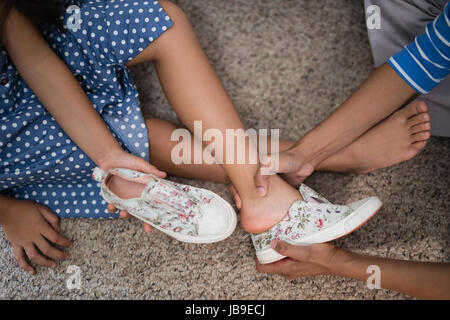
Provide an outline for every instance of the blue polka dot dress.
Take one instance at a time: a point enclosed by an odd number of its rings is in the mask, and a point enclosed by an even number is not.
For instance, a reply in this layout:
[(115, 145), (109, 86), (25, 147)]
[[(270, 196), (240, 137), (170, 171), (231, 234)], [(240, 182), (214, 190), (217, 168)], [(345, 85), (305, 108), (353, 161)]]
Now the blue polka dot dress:
[[(107, 0), (92, 0), (90, 1), (63, 1), (65, 9), (73, 5), (80, 7), (80, 29), (70, 28), (63, 32), (53, 28), (42, 28), (42, 33), (55, 52), (65, 63), (80, 83), (96, 110), (124, 149), (149, 161), (149, 145), (147, 129), (140, 108), (137, 90), (125, 64), (136, 56), (172, 25), (172, 21), (157, 1)], [(99, 184), (90, 178), (95, 164), (64, 132), (19, 75), (5, 49), (0, 46), (0, 187), (1, 193), (17, 198), (31, 200), (47, 206), (60, 217), (105, 218), (116, 217), (106, 212), (106, 203), (100, 195)], [(73, 16), (73, 11), (65, 11), (64, 24)]]

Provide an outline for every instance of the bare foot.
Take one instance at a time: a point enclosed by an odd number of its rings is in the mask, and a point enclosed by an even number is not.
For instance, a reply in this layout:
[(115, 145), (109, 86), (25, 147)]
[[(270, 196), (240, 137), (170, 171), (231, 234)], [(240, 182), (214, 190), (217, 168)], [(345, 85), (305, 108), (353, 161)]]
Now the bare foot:
[(426, 145), (426, 141), (430, 138), (430, 117), (427, 111), (427, 105), (421, 101), (415, 101), (403, 108), (399, 110), (363, 135), (350, 145), (318, 165), (317, 170), (364, 173), (370, 172), (377, 169), (388, 167), (412, 158)]
[(122, 199), (127, 199), (138, 198), (141, 194), (146, 185), (141, 183), (136, 182), (127, 180), (117, 175), (113, 175), (109, 177), (106, 183), (109, 189), (117, 196)]
[(270, 178), (270, 188), (266, 196), (262, 197), (256, 191), (253, 196), (246, 198), (239, 198), (238, 194), (232, 192), (235, 199), (238, 198), (237, 204), (241, 209), (241, 223), (244, 229), (250, 233), (260, 233), (267, 230), (281, 221), (287, 214), (292, 203), (298, 200), (302, 200), (302, 197), (300, 193), (277, 175), (272, 175)]

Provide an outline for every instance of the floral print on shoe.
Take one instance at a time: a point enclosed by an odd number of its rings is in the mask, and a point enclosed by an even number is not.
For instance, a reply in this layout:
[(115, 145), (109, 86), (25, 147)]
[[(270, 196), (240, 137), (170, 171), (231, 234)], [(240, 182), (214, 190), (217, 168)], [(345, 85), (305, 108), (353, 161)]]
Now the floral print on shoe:
[[(181, 241), (199, 243), (208, 243), (223, 240), (232, 233), (236, 225), (236, 215), (232, 207), (220, 197), (211, 191), (186, 185), (179, 184), (151, 175), (128, 169), (118, 168), (106, 172), (96, 167), (93, 174), (93, 178), (101, 183), (101, 193), (105, 200), (120, 209), (128, 211), (132, 215), (150, 224), (160, 230)], [(127, 180), (146, 184), (140, 196), (132, 199), (121, 199), (109, 189), (107, 184), (108, 178), (113, 175), (117, 175)]]
[(310, 202), (300, 200), (293, 203), (288, 213), (284, 219), (276, 225), (265, 232), (252, 236), (254, 245), (257, 251), (270, 247), (271, 240), (277, 239), (290, 242), (299, 240), (307, 236), (325, 229), (348, 216), (352, 211), (348, 206), (335, 205), (328, 202), (324, 203)]
[(333, 240), (351, 232), (364, 223), (378, 211), (381, 206), (381, 201), (376, 197), (372, 197), (361, 200), (348, 205), (339, 205), (333, 204), (312, 189), (303, 184), (298, 188), (304, 200), (297, 201), (292, 204), (285, 218), (276, 225), (262, 233), (252, 235), (252, 239), (258, 258), (261, 263), (270, 263), (285, 258), (273, 250), (270, 245), (273, 240), (282, 240), (294, 244), (310, 244), (324, 242)]

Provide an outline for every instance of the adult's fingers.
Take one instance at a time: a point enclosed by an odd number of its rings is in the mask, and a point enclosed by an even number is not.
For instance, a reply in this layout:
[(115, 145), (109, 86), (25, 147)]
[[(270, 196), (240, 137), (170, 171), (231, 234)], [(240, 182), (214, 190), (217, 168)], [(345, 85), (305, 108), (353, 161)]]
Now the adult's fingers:
[(33, 275), (35, 274), (35, 271), (33, 267), (26, 261), (24, 251), (22, 247), (18, 246), (13, 246), (13, 251), (14, 257), (19, 264), (20, 268), (21, 268), (30, 274)]
[(65, 259), (70, 255), (66, 252), (64, 252), (50, 245), (50, 244), (44, 237), (40, 237), (35, 243), (41, 253), (46, 256), (54, 259), (61, 260)]
[(290, 244), (284, 241), (278, 240), (273, 240), (271, 244), (271, 247), (276, 251), (281, 254), (281, 255), (286, 256), (298, 261), (308, 261), (308, 259), (310, 255), (310, 250), (309, 246), (295, 245)]
[(316, 264), (308, 262), (300, 262), (292, 259), (288, 257), (282, 260), (278, 261), (274, 263), (262, 265), (258, 261), (256, 266), (257, 270), (262, 273), (275, 274), (279, 274), (284, 276), (289, 279), (295, 279), (300, 277), (304, 277), (322, 274), (327, 274), (327, 271), (322, 267)]
[(35, 245), (31, 244), (25, 247), (24, 248), (24, 249), (29, 260), (39, 265), (45, 266), (47, 267), (54, 268), (56, 267), (56, 263), (46, 258), (40, 254), (34, 246)]
[(61, 230), (60, 231), (59, 221), (59, 217), (48, 209), (47, 207), (43, 206), (42, 205), (39, 209), (39, 211), (44, 218), (55, 231), (59, 233)]
[(266, 161), (270, 162), (267, 164), (262, 164), (260, 163), (254, 178), (254, 182), (257, 188), (258, 192), (260, 196), (264, 196), (267, 194), (269, 187), (269, 177), (278, 172), (271, 167), (271, 156), (267, 156)]
[(269, 158), (269, 163), (264, 165), (260, 165), (254, 178), (254, 181), (260, 195), (265, 196), (269, 189), (269, 179), (270, 175), (276, 173), (283, 174), (288, 182), (289, 183), (295, 186), (299, 185), (302, 182), (314, 171), (314, 167), (302, 156), (292, 149), (276, 154), (272, 154)]
[(49, 241), (53, 243), (63, 247), (68, 248), (72, 246), (72, 244), (70, 240), (59, 233), (50, 228), (45, 228), (41, 234), (43, 236)]
[(300, 167), (297, 171), (290, 172), (286, 171), (286, 173), (280, 173), (284, 180), (285, 180), (291, 185), (295, 187), (297, 187), (307, 178), (314, 172), (314, 168), (311, 164), (307, 163), (306, 163)]
[(258, 262), (260, 261), (256, 261), (256, 268), (258, 272), (271, 274), (275, 274), (288, 275), (291, 271), (293, 265), (297, 263), (297, 262), (291, 259), (287, 258), (280, 260), (273, 263), (267, 264), (262, 264)]
[(296, 155), (294, 151), (288, 150), (283, 152), (270, 155), (266, 157), (263, 164), (260, 165), (254, 178), (254, 181), (260, 195), (265, 196), (269, 189), (269, 177), (274, 174), (279, 173), (286, 173), (284, 174), (294, 173), (302, 169), (303, 164), (300, 158)]
[(228, 186), (230, 193), (231, 193), (233, 197), (237, 208), (240, 209), (241, 209), (242, 205), (242, 203), (241, 199), (237, 190), (232, 183)]

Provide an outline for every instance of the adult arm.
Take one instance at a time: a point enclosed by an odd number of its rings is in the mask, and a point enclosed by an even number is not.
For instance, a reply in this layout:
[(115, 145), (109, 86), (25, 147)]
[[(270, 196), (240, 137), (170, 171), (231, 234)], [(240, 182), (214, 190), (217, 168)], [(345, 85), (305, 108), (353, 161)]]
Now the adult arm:
[[(397, 54), (392, 57), (383, 65), (373, 72), (365, 82), (337, 109), (325, 120), (301, 139), (290, 149), (280, 154), (279, 169), (273, 168), (273, 172), (285, 173), (291, 181), (299, 183), (314, 170), (317, 165), (351, 143), (380, 121), (384, 119), (401, 106), (419, 94), (426, 94), (436, 86), (450, 73), (450, 5), (447, 4), (443, 13), (426, 27), (426, 31)], [(257, 185), (266, 189), (268, 185), (267, 176), (257, 175), (255, 180)]]
[(362, 255), (337, 248), (330, 244), (318, 244), (311, 246), (295, 246), (282, 241), (276, 241), (273, 245), (278, 253), (289, 257), (274, 263), (263, 265), (257, 263), (258, 272), (281, 274), (289, 278), (295, 278), (323, 274), (329, 274), (351, 278), (365, 282), (373, 272), (368, 270), (369, 265), (379, 267), (380, 284), (382, 288), (393, 290), (412, 296), (427, 299), (450, 299), (450, 263), (421, 262), (387, 259)]

